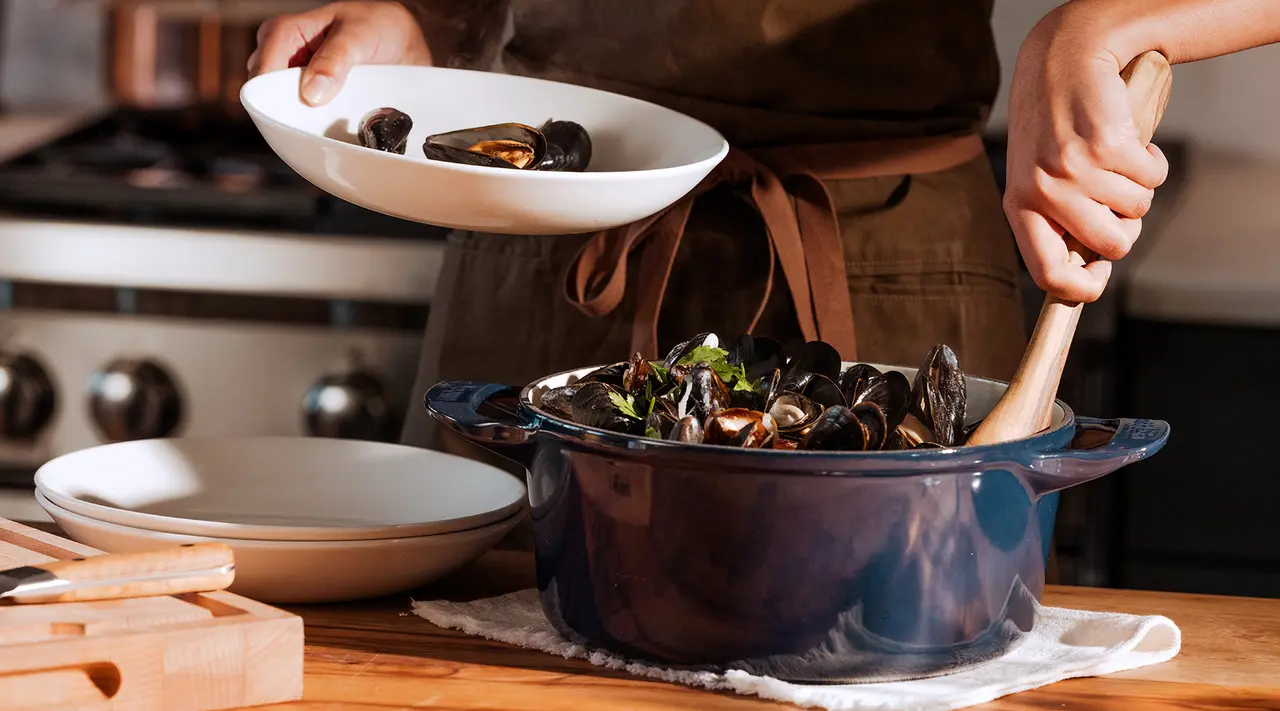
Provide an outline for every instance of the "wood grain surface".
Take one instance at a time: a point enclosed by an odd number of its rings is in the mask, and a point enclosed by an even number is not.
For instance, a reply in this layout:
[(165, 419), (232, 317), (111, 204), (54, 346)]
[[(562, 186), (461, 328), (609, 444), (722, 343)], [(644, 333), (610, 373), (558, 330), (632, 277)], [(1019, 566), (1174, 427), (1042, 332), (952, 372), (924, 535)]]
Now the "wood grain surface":
[[(641, 679), (571, 660), (441, 629), (409, 612), (411, 598), (469, 600), (533, 586), (533, 561), (527, 553), (496, 551), (434, 588), (385, 600), (329, 606), (294, 606), (289, 609), (305, 618), (306, 632), (305, 686), (302, 701), (266, 707), (270, 711), (380, 711), (409, 708), (544, 711), (567, 709), (797, 709), (793, 706), (725, 693), (715, 693)], [(1140, 614), (1163, 614), (1176, 621), (1183, 633), (1183, 652), (1169, 663), (1104, 677), (1066, 681), (972, 708), (981, 710), (1098, 709), (1106, 711), (1280, 709), (1280, 601), (1131, 591), (1054, 587), (1045, 596), (1048, 605)]]

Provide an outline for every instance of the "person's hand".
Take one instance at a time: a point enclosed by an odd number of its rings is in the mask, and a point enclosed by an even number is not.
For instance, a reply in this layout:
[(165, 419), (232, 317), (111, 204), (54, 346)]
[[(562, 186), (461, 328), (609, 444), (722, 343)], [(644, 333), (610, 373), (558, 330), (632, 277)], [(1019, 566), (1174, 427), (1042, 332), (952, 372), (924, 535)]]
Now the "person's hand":
[[(1120, 59), (1106, 49), (1101, 32), (1073, 23), (1071, 17), (1055, 10), (1032, 31), (1020, 50), (1010, 93), (1007, 180), (1004, 207), (1025, 263), (1038, 286), (1052, 295), (1071, 302), (1093, 302), (1103, 293), (1112, 270), (1111, 261), (1125, 257), (1140, 234), (1141, 219), (1149, 211), (1155, 190), (1167, 178), (1168, 164), (1158, 147), (1142, 145), (1128, 103)], [(1070, 262), (1064, 230), (1100, 257), (1088, 266)]]
[(325, 104), (337, 94), (352, 67), (358, 64), (398, 64), (431, 65), (431, 55), (422, 31), (412, 13), (399, 2), (376, 1), (372, 2), (335, 2), (304, 13), (276, 17), (263, 23), (257, 33), (258, 47), (247, 62), (250, 76), (303, 65), (301, 88), (303, 99), (313, 105)]

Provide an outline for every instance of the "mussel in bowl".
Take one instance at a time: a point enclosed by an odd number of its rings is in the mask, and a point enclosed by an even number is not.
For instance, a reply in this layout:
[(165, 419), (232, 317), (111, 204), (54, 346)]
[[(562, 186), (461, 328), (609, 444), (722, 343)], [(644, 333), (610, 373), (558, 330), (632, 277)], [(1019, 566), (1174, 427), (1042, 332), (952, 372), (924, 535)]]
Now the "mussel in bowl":
[(371, 149), (405, 155), (407, 139), (413, 126), (413, 120), (405, 113), (392, 107), (383, 107), (368, 114), (361, 121), (357, 132), (361, 145)]
[(529, 169), (534, 167), (545, 157), (546, 143), (544, 136), (535, 128), (520, 123), (504, 123), (430, 135), (425, 140), (423, 149), (427, 158), (449, 162), (491, 167), (514, 169)]
[(429, 159), (464, 164), (509, 169), (569, 172), (582, 172), (589, 166), (592, 153), (591, 139), (584, 127), (572, 121), (548, 120), (539, 128), (519, 123), (504, 123), (439, 133), (428, 136), (423, 145), (424, 155)]
[(732, 340), (702, 332), (674, 346), (662, 359), (650, 360), (635, 352), (626, 360), (596, 368), (540, 396), (539, 405), (544, 412), (585, 425), (630, 435), (690, 444), (805, 451), (874, 451), (962, 447), (974, 425), (967, 421), (967, 393), (956, 353), (943, 343), (932, 348), (913, 380), (894, 368), (883, 370), (866, 363), (844, 364), (830, 345), (816, 341), (786, 349), (775, 340), (744, 335)]

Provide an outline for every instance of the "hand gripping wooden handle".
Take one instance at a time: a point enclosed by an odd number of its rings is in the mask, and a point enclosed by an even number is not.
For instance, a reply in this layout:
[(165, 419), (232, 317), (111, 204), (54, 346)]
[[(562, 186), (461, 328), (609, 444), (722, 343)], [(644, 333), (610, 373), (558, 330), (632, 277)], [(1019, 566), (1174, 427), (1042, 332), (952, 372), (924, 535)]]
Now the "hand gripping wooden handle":
[[(1054, 400), (1083, 305), (1047, 296), (1024, 356), (1006, 392), (968, 440), (967, 445), (982, 445), (1014, 440), (1040, 432), (1050, 425)], [(1164, 56), (1157, 51), (1149, 51), (1134, 59), (1120, 74), (1126, 83), (1133, 118), (1144, 146), (1149, 143), (1162, 116), (1170, 94), (1172, 75), (1171, 68)], [(1068, 243), (1070, 262), (1081, 266), (1095, 259), (1096, 255), (1068, 235), (1063, 235)]]
[(19, 603), (67, 602), (126, 598), (222, 590), (234, 581), (234, 557), (231, 549), (225, 543), (203, 542), (138, 553), (107, 554), (71, 560), (54, 561), (37, 566), (69, 584), (12, 596), (12, 601)]

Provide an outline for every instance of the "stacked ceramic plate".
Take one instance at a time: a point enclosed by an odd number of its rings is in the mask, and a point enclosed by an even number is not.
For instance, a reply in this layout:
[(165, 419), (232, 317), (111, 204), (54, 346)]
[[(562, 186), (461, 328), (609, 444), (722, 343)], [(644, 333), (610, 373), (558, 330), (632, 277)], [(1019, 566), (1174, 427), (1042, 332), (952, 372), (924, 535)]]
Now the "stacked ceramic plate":
[(498, 468), (445, 453), (392, 444), (302, 437), (156, 439), (99, 446), (59, 457), (42, 466), (35, 475), (37, 501), (71, 538), (108, 552), (130, 552), (214, 539), (230, 545), (237, 559), (234, 592), (269, 603), (334, 602), (410, 591), (447, 575), (485, 553), (525, 515), (525, 484)]

